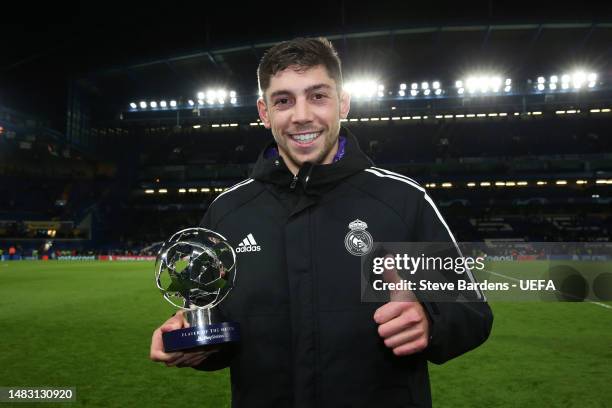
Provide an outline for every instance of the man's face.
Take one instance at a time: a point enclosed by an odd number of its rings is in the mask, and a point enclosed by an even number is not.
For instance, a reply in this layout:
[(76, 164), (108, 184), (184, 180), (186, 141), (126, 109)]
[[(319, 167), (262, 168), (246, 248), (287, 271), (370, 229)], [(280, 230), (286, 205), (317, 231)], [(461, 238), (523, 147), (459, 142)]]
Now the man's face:
[(321, 65), (306, 69), (288, 68), (271, 77), (270, 84), (263, 97), (258, 100), (257, 104), (260, 117), (266, 128), (271, 129), (281, 155), (292, 173), (296, 174), (301, 166), (306, 162), (321, 164), (331, 163), (337, 150), (341, 118), (346, 118), (350, 107), (350, 97), (345, 93), (339, 95), (335, 81), (329, 77), (326, 69)]

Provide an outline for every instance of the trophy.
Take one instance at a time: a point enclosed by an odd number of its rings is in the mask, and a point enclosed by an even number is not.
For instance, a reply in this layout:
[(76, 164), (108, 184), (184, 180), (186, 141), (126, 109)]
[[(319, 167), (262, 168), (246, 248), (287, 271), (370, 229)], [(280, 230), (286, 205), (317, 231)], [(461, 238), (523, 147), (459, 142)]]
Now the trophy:
[(234, 285), (236, 276), (236, 255), (234, 250), (222, 235), (204, 228), (187, 228), (176, 233), (162, 245), (156, 260), (156, 284), (165, 299), (174, 306), (184, 311), (184, 328), (162, 334), (165, 353), (205, 346), (220, 345), (240, 340), (239, 323), (224, 321), (216, 306), (224, 300)]

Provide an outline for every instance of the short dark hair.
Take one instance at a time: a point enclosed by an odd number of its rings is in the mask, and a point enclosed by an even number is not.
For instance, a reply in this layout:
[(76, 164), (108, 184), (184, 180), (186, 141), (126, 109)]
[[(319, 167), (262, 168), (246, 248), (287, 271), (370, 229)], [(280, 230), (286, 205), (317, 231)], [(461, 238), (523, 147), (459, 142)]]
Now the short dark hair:
[(336, 82), (337, 89), (340, 90), (342, 86), (341, 61), (335, 49), (330, 41), (324, 37), (312, 38), (304, 38), (300, 37), (289, 41), (282, 42), (267, 50), (260, 62), (257, 71), (259, 89), (262, 94), (268, 89), (271, 77), (281, 71), (291, 66), (295, 66), (299, 69), (307, 69), (319, 65), (323, 65), (327, 71), (328, 75)]

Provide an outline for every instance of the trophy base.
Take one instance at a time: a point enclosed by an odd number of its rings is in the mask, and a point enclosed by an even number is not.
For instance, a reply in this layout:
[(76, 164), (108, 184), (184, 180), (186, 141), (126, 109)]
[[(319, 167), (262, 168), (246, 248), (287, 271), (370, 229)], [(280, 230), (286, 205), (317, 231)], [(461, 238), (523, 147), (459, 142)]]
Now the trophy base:
[(172, 352), (185, 350), (198, 347), (213, 345), (218, 345), (231, 342), (235, 342), (240, 339), (238, 323), (230, 322), (219, 323), (202, 326), (198, 326), (181, 329), (168, 332), (162, 334), (165, 352)]
[(193, 348), (224, 344), (238, 341), (240, 337), (239, 324), (235, 322), (226, 322), (220, 321), (222, 318), (215, 309), (206, 309), (196, 308), (191, 310), (186, 311), (184, 315), (185, 321), (189, 327), (168, 332), (162, 334), (162, 338), (165, 352), (181, 351)]

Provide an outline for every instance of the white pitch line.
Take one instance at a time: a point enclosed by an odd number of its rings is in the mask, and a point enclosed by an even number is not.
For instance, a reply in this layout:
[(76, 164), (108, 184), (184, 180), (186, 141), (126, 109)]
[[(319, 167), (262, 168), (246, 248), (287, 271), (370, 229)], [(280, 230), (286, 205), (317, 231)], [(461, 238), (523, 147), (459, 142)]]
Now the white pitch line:
[[(504, 278), (518, 282), (521, 280), (512, 277), (488, 270), (487, 271), (488, 273)], [(591, 303), (612, 310), (612, 306), (600, 302), (594, 301), (586, 301), (586, 303)], [(558, 293), (558, 290), (554, 290), (557, 291)]]
[(505, 278), (511, 280), (518, 282), (520, 282), (520, 280), (515, 278), (498, 273), (488, 270), (486, 270), (486, 272), (491, 274)]
[(587, 303), (591, 303), (608, 309), (612, 309), (612, 306), (602, 303), (594, 301), (587, 301)]

